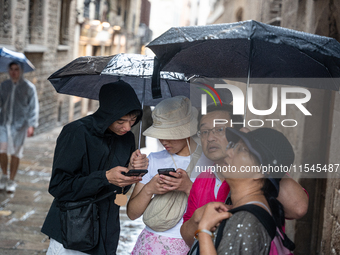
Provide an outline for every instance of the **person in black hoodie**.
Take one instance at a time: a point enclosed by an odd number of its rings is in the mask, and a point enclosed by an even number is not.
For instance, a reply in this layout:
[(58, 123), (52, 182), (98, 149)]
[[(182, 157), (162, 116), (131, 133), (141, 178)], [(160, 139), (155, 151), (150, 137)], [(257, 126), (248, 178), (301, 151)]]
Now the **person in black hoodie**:
[[(126, 192), (132, 184), (141, 181), (142, 177), (129, 177), (122, 174), (130, 169), (147, 169), (148, 163), (147, 157), (138, 150), (135, 151), (134, 135), (130, 130), (132, 126), (138, 123), (142, 116), (142, 111), (140, 103), (132, 87), (123, 81), (103, 85), (99, 94), (99, 108), (95, 113), (70, 123), (65, 126), (58, 137), (54, 156), (52, 174), (49, 187), (49, 193), (55, 198), (51, 206), (41, 230), (45, 234), (50, 237), (50, 246), (46, 254), (84, 254), (116, 254), (120, 231), (119, 212), (119, 206), (114, 203), (117, 194)], [(112, 191), (116, 193), (98, 202), (100, 229), (99, 240), (96, 247), (84, 253), (65, 249), (62, 245), (62, 233), (58, 203), (68, 201), (81, 201), (89, 198), (98, 197)]]

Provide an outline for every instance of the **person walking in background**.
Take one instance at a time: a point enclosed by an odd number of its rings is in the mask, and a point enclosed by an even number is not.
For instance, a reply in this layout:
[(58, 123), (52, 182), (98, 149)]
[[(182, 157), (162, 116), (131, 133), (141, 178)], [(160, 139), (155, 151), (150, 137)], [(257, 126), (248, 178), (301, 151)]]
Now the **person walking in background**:
[[(9, 79), (1, 83), (0, 88), (0, 165), (2, 169), (2, 176), (0, 180), (0, 190), (6, 189), (7, 192), (15, 192), (16, 186), (15, 177), (19, 166), (20, 160), (23, 155), (23, 147), (26, 136), (30, 137), (34, 135), (34, 129), (38, 126), (39, 112), (39, 104), (35, 85), (23, 78), (23, 65), (19, 62), (13, 62), (9, 64)], [(9, 174), (8, 171), (8, 164), (9, 162), (8, 155), (11, 155)]]
[[(142, 116), (142, 109), (136, 94), (132, 87), (124, 81), (119, 81), (114, 83), (109, 83), (102, 86), (99, 95), (99, 108), (95, 113), (70, 123), (65, 126), (58, 137), (53, 160), (52, 174), (49, 187), (49, 192), (54, 198), (51, 206), (41, 230), (45, 234), (50, 237), (50, 243), (47, 254), (98, 254), (103, 255), (107, 254), (115, 255), (118, 244), (120, 231), (119, 212), (119, 204), (116, 195), (127, 192), (132, 184), (143, 179), (135, 176), (129, 177), (122, 173), (132, 169), (146, 169), (148, 165), (148, 160), (145, 154), (141, 154), (139, 150), (135, 150), (135, 142), (131, 127), (137, 124)], [(74, 237), (65, 235), (66, 228), (72, 228), (76, 226), (63, 224), (61, 205), (65, 202), (80, 203), (89, 199), (95, 199), (100, 197), (106, 197), (97, 203), (98, 211), (99, 229), (95, 229), (94, 225), (89, 231), (98, 234), (96, 241), (91, 240), (91, 249), (87, 245), (88, 240), (81, 239), (76, 248), (63, 247)], [(83, 228), (75, 230), (76, 236), (78, 231), (84, 232)], [(78, 224), (73, 221), (69, 224)]]

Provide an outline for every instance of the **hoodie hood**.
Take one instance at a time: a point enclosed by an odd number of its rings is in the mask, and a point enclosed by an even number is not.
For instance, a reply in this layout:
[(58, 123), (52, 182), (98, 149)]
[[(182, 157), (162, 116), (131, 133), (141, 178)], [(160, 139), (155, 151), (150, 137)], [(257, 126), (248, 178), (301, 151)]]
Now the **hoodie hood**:
[(139, 122), (142, 117), (142, 110), (141, 105), (135, 92), (133, 88), (127, 83), (123, 81), (116, 81), (118, 82), (109, 83), (102, 86), (99, 93), (99, 107), (97, 111), (93, 114), (96, 120), (94, 126), (95, 131), (100, 134), (103, 135), (107, 129), (111, 124), (132, 111), (140, 111), (140, 114), (134, 124), (135, 125)]

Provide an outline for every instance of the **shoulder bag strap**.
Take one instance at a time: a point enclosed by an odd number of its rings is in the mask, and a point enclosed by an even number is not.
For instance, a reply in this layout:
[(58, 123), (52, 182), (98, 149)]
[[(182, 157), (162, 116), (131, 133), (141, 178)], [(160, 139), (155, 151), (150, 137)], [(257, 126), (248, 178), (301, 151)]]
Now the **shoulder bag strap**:
[[(190, 161), (187, 167), (186, 171), (190, 179), (191, 174), (199, 159), (202, 153), (202, 148), (201, 146), (197, 144), (197, 148), (196, 148), (195, 152), (190, 155)], [(172, 155), (170, 154), (171, 157), (174, 163), (176, 169), (178, 168), (174, 159)]]
[(218, 247), (221, 241), (223, 235), (223, 231), (226, 224), (227, 219), (224, 219), (220, 224), (218, 230), (218, 232), (216, 236), (215, 243), (215, 249), (217, 250)]
[(186, 170), (187, 173), (190, 178), (192, 172), (198, 161), (201, 156), (202, 152), (202, 147), (198, 144), (197, 143), (197, 147), (195, 151), (191, 156), (191, 159), (189, 164)]
[(94, 203), (95, 203), (104, 199), (114, 194), (116, 192), (112, 191), (111, 191), (93, 200), (88, 200), (75, 202), (73, 202), (77, 204), (71, 205), (66, 205), (66, 203), (62, 202), (57, 202), (57, 205), (60, 209), (65, 210), (70, 210), (78, 208), (84, 206)]
[[(239, 211), (247, 211), (253, 214), (261, 223), (264, 226), (272, 240), (275, 237), (276, 233), (276, 224), (274, 220), (270, 214), (264, 209), (261, 207), (251, 204), (247, 204), (249, 205), (245, 205), (229, 210), (230, 213), (235, 213)], [(226, 219), (221, 222), (221, 223), (218, 230), (217, 237), (216, 235), (215, 247), (217, 250), (217, 248), (221, 241), (223, 233), (223, 230), (225, 226), (227, 219)]]
[(199, 243), (197, 240), (193, 246), (192, 246), (190, 250), (187, 254), (188, 255), (199, 255), (200, 251), (199, 253)]
[[(83, 201), (78, 201), (78, 203), (70, 206), (66, 206), (65, 203), (61, 202), (57, 202), (58, 207), (69, 210), (75, 209), (92, 203), (95, 203), (104, 199), (114, 194), (115, 192), (116, 191), (112, 191), (107, 193), (102, 195), (103, 196), (95, 197), (94, 199), (90, 199)], [(109, 156), (108, 154), (108, 159), (105, 164), (104, 169), (104, 171), (108, 170), (110, 167), (110, 165), (114, 157), (114, 152), (111, 147), (110, 152)], [(111, 143), (110, 146), (113, 146)]]

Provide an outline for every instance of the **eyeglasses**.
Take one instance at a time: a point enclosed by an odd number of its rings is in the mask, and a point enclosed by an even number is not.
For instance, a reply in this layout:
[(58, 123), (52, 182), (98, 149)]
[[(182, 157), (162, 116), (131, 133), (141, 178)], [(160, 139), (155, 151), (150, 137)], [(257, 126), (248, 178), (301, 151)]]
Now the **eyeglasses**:
[(246, 147), (243, 143), (237, 142), (239, 143), (236, 143), (232, 141), (230, 141), (227, 146), (226, 148), (227, 150), (233, 148), (233, 149), (236, 153), (245, 152), (249, 153), (250, 152), (248, 148), (249, 147)]
[(225, 131), (227, 127), (225, 126), (219, 126), (221, 127), (217, 127), (210, 129), (203, 129), (197, 132), (197, 136), (201, 138), (205, 138), (204, 139), (208, 137), (210, 133), (211, 130), (213, 134), (217, 136), (225, 136)]

